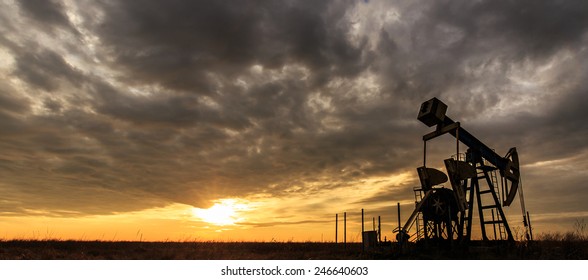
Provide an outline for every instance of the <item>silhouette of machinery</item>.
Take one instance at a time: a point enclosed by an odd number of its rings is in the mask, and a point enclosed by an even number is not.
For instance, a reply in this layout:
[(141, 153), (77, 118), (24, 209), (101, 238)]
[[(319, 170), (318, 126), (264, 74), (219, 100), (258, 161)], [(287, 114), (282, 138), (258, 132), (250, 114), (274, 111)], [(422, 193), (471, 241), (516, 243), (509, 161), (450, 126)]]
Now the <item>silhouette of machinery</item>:
[[(430, 127), (436, 126), (436, 130), (423, 136), (424, 149), (423, 166), (416, 169), (422, 186), (415, 188), (416, 207), (404, 226), (398, 229), (397, 240), (404, 241), (411, 237), (407, 234), (415, 223), (417, 232), (413, 235), (416, 239), (435, 240), (449, 240), (470, 241), (472, 234), (472, 224), (476, 207), (479, 220), (481, 235), (484, 241), (491, 240), (488, 234), (494, 232), (492, 240), (502, 240), (515, 241), (502, 207), (511, 206), (518, 191), (527, 241), (532, 239), (529, 215), (525, 209), (520, 176), (519, 158), (516, 148), (511, 148), (504, 156), (500, 156), (462, 127), (459, 122), (455, 122), (445, 115), (448, 106), (436, 98), (432, 98), (422, 104), (417, 119)], [(444, 161), (448, 175), (439, 170), (426, 167), (427, 151), (427, 141), (448, 133), (455, 137), (457, 149), (456, 155)], [(460, 142), (468, 147), (464, 155), (459, 153)], [(451, 189), (439, 186), (450, 181)]]

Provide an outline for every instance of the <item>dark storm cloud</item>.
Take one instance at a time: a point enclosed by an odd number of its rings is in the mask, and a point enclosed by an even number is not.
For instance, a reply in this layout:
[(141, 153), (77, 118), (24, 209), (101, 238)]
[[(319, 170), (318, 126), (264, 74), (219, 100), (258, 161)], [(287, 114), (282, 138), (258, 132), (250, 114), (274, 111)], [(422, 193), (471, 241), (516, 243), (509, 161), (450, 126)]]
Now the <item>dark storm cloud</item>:
[[(15, 89), (4, 81), (0, 82), (0, 129), (2, 132), (0, 135), (0, 139), (18, 139), (17, 135), (26, 131), (23, 127), (23, 122), (22, 117), (29, 113), (31, 108), (31, 105), (29, 100), (19, 95)], [(2, 166), (9, 168), (9, 164), (3, 160)]]
[[(384, 55), (377, 65), (384, 74), (382, 84), (386, 86), (385, 90), (394, 92), (416, 103), (433, 96), (445, 97), (445, 101), (462, 109), (465, 116), (473, 115), (494, 106), (500, 101), (512, 97), (504, 85), (510, 83), (506, 75), (511, 71), (511, 65), (528, 59), (541, 61), (553, 55), (558, 51), (570, 49), (576, 51), (583, 45), (587, 25), (588, 6), (581, 1), (564, 2), (556, 1), (437, 1), (433, 3), (421, 3), (401, 12), (407, 18), (414, 22), (409, 25), (385, 25), (380, 35), (379, 49)], [(470, 90), (476, 87), (483, 87), (487, 89), (483, 94), (472, 94)], [(484, 71), (484, 77), (474, 76), (469, 69), (479, 69)]]
[(17, 64), (15, 72), (16, 76), (21, 78), (28, 83), (47, 91), (55, 91), (58, 87), (58, 83), (60, 79), (69, 81), (70, 83), (77, 84), (81, 83), (83, 79), (81, 73), (66, 62), (61, 55), (49, 50), (42, 50), (38, 52), (33, 52), (27, 51), (19, 52), (17, 49), (18, 55), (16, 58)]
[(577, 47), (588, 27), (588, 5), (581, 1), (488, 1), (472, 4), (466, 1), (458, 1), (451, 3), (437, 3), (435, 14), (440, 20), (463, 26), (471, 36), (481, 37), (486, 36), (496, 39), (507, 37), (509, 45), (504, 46), (506, 50), (513, 45), (519, 48), (519, 52), (513, 52), (513, 55), (529, 56), (540, 55), (547, 55), (562, 48)]
[(158, 83), (170, 88), (201, 94), (211, 94), (210, 82), (206, 78), (207, 73), (221, 72), (224, 76), (235, 77), (245, 68), (257, 63), (271, 69), (281, 67), (288, 63), (302, 63), (313, 70), (315, 83), (324, 83), (329, 75), (354, 75), (366, 66), (361, 49), (351, 46), (344, 36), (344, 26), (338, 27), (346, 8), (342, 2), (331, 5), (314, 1), (300, 1), (280, 3), (272, 1), (255, 1), (237, 4), (229, 1), (168, 1), (164, 3), (157, 1), (149, 1), (141, 3), (125, 2), (106, 4), (106, 19), (96, 28), (110, 53), (114, 57), (116, 66), (124, 69), (130, 82)]
[(50, 0), (45, 1), (41, 0), (19, 0), (19, 5), (26, 16), (36, 22), (40, 28), (47, 29), (45, 28), (62, 27), (69, 28), (71, 32), (73, 29), (69, 20), (65, 12), (63, 4), (60, 1)]
[(30, 109), (30, 104), (28, 100), (16, 94), (14, 88), (9, 86), (4, 83), (0, 83), (0, 112), (24, 114)]
[(447, 22), (462, 27), (469, 36), (476, 36), (479, 40), (486, 36), (497, 38), (506, 37), (510, 46), (518, 44), (519, 52), (513, 52), (512, 56), (524, 56), (547, 55), (562, 48), (577, 46), (588, 27), (588, 5), (581, 1), (482, 1), (477, 3), (469, 1), (441, 1), (435, 3), (432, 14), (436, 17), (432, 20)]
[[(514, 145), (520, 148), (525, 163), (552, 160), (586, 152), (588, 87), (582, 76), (588, 66), (585, 52), (588, 7), (582, 1), (444, 1), (440, 2), (270, 1), (121, 1), (81, 2), (70, 7), (57, 1), (21, 1), (19, 19), (36, 24), (19, 27), (17, 20), (7, 22), (0, 43), (14, 59), (0, 88), (1, 174), (3, 192), (12, 193), (2, 210), (6, 215), (38, 209), (63, 213), (96, 214), (136, 210), (178, 202), (205, 208), (214, 199), (263, 193), (274, 196), (302, 196), (349, 187), (373, 176), (387, 176), (413, 170), (423, 162), (421, 136), (430, 130), (415, 119), (420, 103), (436, 95), (450, 106), (447, 114), (501, 154)], [(562, 83), (541, 83), (543, 99), (515, 86), (511, 76), (516, 72), (530, 72), (554, 62), (549, 76)], [(354, 205), (411, 199), (414, 180), (361, 199)], [(429, 148), (432, 157), (444, 158), (450, 155), (441, 139)], [(527, 189), (533, 205), (541, 203), (532, 194), (558, 194), (542, 184), (540, 190)], [(489, 119), (482, 117), (516, 101), (523, 105)], [(69, 13), (81, 13), (74, 29), (65, 10)], [(578, 175), (560, 184), (580, 184), (584, 175)], [(531, 109), (525, 107), (524, 97), (536, 101)], [(572, 56), (573, 66), (557, 59)], [(8, 81), (12, 78), (22, 82), (24, 87)], [(32, 34), (37, 34), (40, 42), (31, 42)], [(398, 20), (387, 20), (389, 10)], [(569, 205), (581, 206), (568, 196)]]
[(379, 192), (368, 198), (362, 199), (353, 203), (359, 206), (363, 206), (378, 203), (386, 202), (391, 204), (392, 203), (401, 201), (414, 199), (414, 193), (407, 191), (419, 184), (417, 181), (410, 181), (410, 180), (399, 185), (392, 185), (388, 186), (388, 189)]
[(28, 0), (20, 0), (19, 3), (21, 7), (30, 15), (30, 18), (49, 23), (67, 25), (69, 22), (63, 10), (63, 7), (61, 3), (56, 1), (50, 1)]

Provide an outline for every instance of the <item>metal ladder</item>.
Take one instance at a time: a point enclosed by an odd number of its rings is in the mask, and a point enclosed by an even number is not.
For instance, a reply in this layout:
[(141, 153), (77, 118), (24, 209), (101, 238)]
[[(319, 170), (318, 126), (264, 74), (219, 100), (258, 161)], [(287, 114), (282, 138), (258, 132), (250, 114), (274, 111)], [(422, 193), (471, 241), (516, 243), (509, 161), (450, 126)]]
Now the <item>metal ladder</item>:
[[(479, 193), (480, 198), (478, 202), (482, 210), (491, 210), (491, 219), (484, 218), (483, 226), (492, 225), (495, 240), (503, 240), (507, 239), (507, 235), (506, 231), (504, 227), (504, 217), (501, 216), (498, 209), (501, 205), (499, 197), (500, 192), (499, 191), (497, 179), (496, 170), (490, 170), (486, 171), (487, 175), (483, 172), (478, 172), (478, 179), (486, 179), (486, 175), (487, 176), (492, 185), (493, 186), (488, 186), (488, 189), (480, 190)], [(482, 201), (481, 196), (489, 193), (492, 197), (492, 203), (487, 205), (482, 205)], [(483, 212), (478, 214), (485, 216)]]
[[(416, 233), (411, 237), (414, 237), (416, 241), (420, 240), (424, 238), (424, 226), (423, 221), (421, 217), (421, 213), (419, 212), (416, 217), (415, 221), (416, 225)], [(419, 203), (422, 200), (423, 196), (423, 192), (421, 188), (422, 187), (415, 187), (413, 188), (415, 199), (415, 205)]]
[[(494, 185), (494, 190), (498, 198), (499, 203), (502, 207), (501, 193), (502, 194), (498, 185), (498, 180), (496, 172), (496, 170), (494, 170), (489, 172), (490, 176), (490, 182), (491, 180), (493, 187)], [(496, 223), (492, 225), (494, 225), (495, 239), (498, 240), (506, 240), (507, 238), (507, 234), (504, 226), (503, 223)], [(495, 216), (499, 216), (499, 213), (493, 209), (492, 208), (492, 213), (493, 221), (496, 221)], [(496, 233), (496, 225), (498, 225), (498, 236)], [(500, 218), (504, 219), (504, 216)], [(500, 183), (502, 186), (502, 181)]]

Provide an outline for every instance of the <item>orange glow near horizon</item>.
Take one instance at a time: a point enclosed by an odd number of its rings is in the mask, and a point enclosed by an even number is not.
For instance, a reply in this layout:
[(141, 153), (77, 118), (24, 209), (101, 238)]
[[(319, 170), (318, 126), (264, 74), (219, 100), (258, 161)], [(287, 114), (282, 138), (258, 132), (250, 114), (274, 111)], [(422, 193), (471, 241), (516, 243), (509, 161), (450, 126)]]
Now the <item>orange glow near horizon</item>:
[[(361, 207), (354, 204), (355, 200), (371, 197), (393, 186), (397, 186), (406, 181), (414, 181), (414, 175), (409, 172), (401, 172), (392, 175), (351, 182), (335, 190), (328, 189), (320, 190), (312, 195), (299, 191), (297, 186), (284, 190), (291, 194), (286, 197), (279, 197), (266, 194), (261, 194), (245, 197), (227, 197), (211, 201), (211, 206), (207, 208), (199, 208), (192, 205), (175, 203), (163, 207), (146, 209), (109, 215), (95, 215), (60, 217), (52, 216), (50, 212), (30, 216), (12, 217), (0, 221), (0, 239), (39, 239), (129, 241), (197, 241), (230, 242), (252, 241), (261, 242), (276, 241), (281, 242), (334, 241), (335, 214), (347, 211), (350, 216), (347, 224), (348, 242), (359, 241), (361, 227), (359, 215)], [(396, 220), (391, 218), (383, 221), (383, 234), (389, 239), (393, 238), (391, 233), (394, 226), (390, 222)], [(385, 202), (374, 202), (369, 204), (374, 209), (390, 204)], [(379, 215), (384, 213), (374, 213), (367, 209), (368, 215)], [(404, 205), (413, 201), (402, 201)], [(342, 242), (342, 232), (338, 237)], [(342, 231), (342, 219), (339, 225)]]
[[(215, 242), (308, 242), (333, 242), (335, 238), (335, 213), (339, 214), (339, 242), (343, 242), (343, 212), (347, 212), (347, 242), (356, 242), (361, 241), (361, 209), (365, 206), (355, 202), (365, 200), (366, 225), (369, 230), (372, 226), (372, 218), (382, 215), (382, 239), (394, 240), (395, 236), (393, 230), (398, 226), (395, 203), (399, 202), (404, 208), (402, 215), (402, 223), (414, 208), (414, 200), (409, 196), (400, 196), (406, 192), (410, 192), (410, 186), (416, 183), (416, 177), (413, 172), (407, 171), (388, 176), (374, 177), (351, 182), (336, 189), (319, 189), (314, 193), (300, 192), (296, 186), (285, 190), (290, 196), (274, 196), (270, 194), (259, 194), (243, 197), (228, 197), (210, 201), (210, 208), (199, 208), (189, 204), (174, 203), (161, 207), (102, 215), (84, 215), (73, 213), (68, 216), (59, 216), (49, 211), (28, 211), (29, 215), (3, 217), (0, 221), (0, 239), (5, 240), (19, 239), (30, 240), (79, 240), (126, 241), (172, 241), (177, 242), (192, 241)], [(556, 215), (536, 214), (533, 218), (535, 234), (548, 231), (566, 231), (565, 226), (555, 227), (550, 222)], [(384, 193), (391, 188), (399, 188), (399, 195), (397, 201), (381, 200), (372, 200), (379, 194)], [(518, 209), (507, 210), (508, 220), (512, 222), (512, 230), (518, 230), (520, 219)], [(573, 212), (570, 217), (585, 216), (586, 212)], [(558, 217), (565, 216), (560, 213)]]
[[(175, 204), (163, 207), (113, 215), (99, 215), (76, 217), (24, 216), (5, 217), (0, 222), (0, 240), (26, 240), (132, 241), (215, 242), (308, 242), (334, 242), (334, 213), (327, 213), (326, 218), (306, 216), (301, 217), (313, 221), (324, 219), (321, 223), (289, 223), (289, 219), (281, 218), (280, 213), (286, 211), (276, 209), (276, 203), (289, 206), (288, 202), (281, 201), (268, 203), (267, 207), (256, 207), (255, 211), (246, 210), (252, 207), (237, 200), (219, 200), (211, 207), (203, 210), (209, 216), (197, 217), (197, 209), (189, 205)], [(361, 238), (360, 208), (348, 211), (347, 230), (347, 242), (358, 242)], [(535, 215), (535, 228), (537, 232), (554, 231), (564, 232), (570, 228), (552, 226), (543, 222), (553, 217), (544, 215)], [(392, 231), (397, 225), (393, 216), (382, 221), (382, 235), (393, 241), (395, 236)], [(339, 215), (339, 242), (343, 242), (343, 220)], [(372, 213), (367, 209), (366, 227), (370, 229)], [(518, 216), (513, 216), (508, 219), (513, 221), (515, 230)], [(584, 215), (587, 213), (575, 213), (575, 215)], [(212, 215), (219, 212), (218, 216)]]
[(195, 208), (192, 211), (195, 217), (199, 218), (203, 221), (215, 225), (222, 226), (229, 225), (233, 225), (237, 222), (245, 220), (239, 216), (239, 212), (250, 209), (244, 204), (239, 202), (235, 199), (224, 199), (218, 201), (211, 207), (207, 209)]

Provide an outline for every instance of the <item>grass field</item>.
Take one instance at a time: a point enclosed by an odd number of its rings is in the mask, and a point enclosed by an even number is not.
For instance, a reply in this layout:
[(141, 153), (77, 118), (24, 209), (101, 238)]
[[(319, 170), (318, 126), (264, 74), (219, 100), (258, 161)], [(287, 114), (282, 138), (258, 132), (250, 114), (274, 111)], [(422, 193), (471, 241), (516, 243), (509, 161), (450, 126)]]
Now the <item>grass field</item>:
[(342, 244), (329, 243), (263, 242), (237, 242), (233, 243), (213, 242), (106, 242), (100, 241), (14, 240), (0, 241), (0, 259), (9, 260), (29, 260), (33, 259), (50, 260), (56, 259), (71, 260), (92, 260), (97, 259), (118, 260), (226, 260), (299, 260), (376, 259), (484, 259), (588, 259), (588, 241), (556, 239), (537, 241), (531, 243), (517, 243), (513, 245), (491, 246), (487, 244), (476, 244), (466, 247), (457, 246), (441, 248), (434, 246), (419, 244), (411, 244), (401, 250), (394, 243), (387, 247), (363, 251), (360, 243)]
[(42, 241), (20, 240), (0, 241), (0, 259), (118, 259), (122, 260), (133, 259), (147, 260), (152, 259), (164, 259), (178, 260), (182, 259), (213, 260), (220, 260), (275, 259), (279, 260), (292, 259), (356, 259), (361, 258), (361, 244), (357, 243), (349, 244), (345, 247), (343, 244), (325, 243), (267, 242), (138, 242), (132, 241), (128, 242), (120, 241), (113, 242), (93, 241), (60, 241), (50, 240)]

